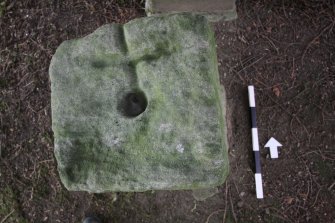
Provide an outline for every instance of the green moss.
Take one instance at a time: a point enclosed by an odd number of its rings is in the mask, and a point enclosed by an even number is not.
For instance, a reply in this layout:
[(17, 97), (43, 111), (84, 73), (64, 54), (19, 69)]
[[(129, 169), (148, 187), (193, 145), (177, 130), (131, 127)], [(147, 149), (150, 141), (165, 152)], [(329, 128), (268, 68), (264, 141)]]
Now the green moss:
[(7, 106), (7, 105), (4, 101), (0, 101), (0, 112), (4, 112), (6, 110)]
[(6, 4), (4, 0), (1, 0), (0, 3), (0, 16), (1, 18), (4, 14), (6, 6)]
[(42, 136), (42, 139), (46, 142), (50, 144), (54, 143), (53, 142), (53, 138), (52, 137), (49, 133), (45, 132)]
[(123, 0), (118, 0), (115, 2), (121, 6), (125, 6), (128, 2), (129, 1)]
[(48, 180), (50, 176), (49, 169), (44, 165), (42, 165), (39, 170), (38, 178), (33, 181), (34, 190), (34, 194), (35, 194), (37, 198), (46, 198), (50, 195), (51, 189)]
[(1, 78), (3, 79), (0, 79), (0, 88), (6, 88), (7, 84), (7, 82), (5, 78)]
[(321, 159), (317, 159), (316, 161), (316, 165), (320, 175), (323, 179), (330, 182), (334, 179), (335, 175), (333, 170), (332, 165), (330, 162), (325, 161)]
[(12, 189), (7, 186), (3, 188), (0, 188), (0, 219), (4, 219), (7, 216), (6, 222), (17, 223), (27, 223), (28, 221), (24, 218), (22, 217), (16, 196)]
[(55, 202), (59, 203), (57, 204), (62, 204), (70, 202), (70, 195), (68, 191), (64, 189), (60, 190), (59, 190), (56, 195), (55, 200)]

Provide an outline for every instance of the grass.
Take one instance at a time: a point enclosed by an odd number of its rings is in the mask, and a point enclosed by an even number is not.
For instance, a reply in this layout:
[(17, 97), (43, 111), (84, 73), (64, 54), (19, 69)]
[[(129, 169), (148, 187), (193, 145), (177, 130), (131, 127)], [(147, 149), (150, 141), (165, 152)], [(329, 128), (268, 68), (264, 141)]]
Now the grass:
[(0, 222), (22, 223), (26, 223), (29, 222), (25, 219), (24, 219), (20, 212), (20, 210), (16, 196), (12, 189), (10, 187), (6, 186), (5, 188), (1, 189), (0, 190)]

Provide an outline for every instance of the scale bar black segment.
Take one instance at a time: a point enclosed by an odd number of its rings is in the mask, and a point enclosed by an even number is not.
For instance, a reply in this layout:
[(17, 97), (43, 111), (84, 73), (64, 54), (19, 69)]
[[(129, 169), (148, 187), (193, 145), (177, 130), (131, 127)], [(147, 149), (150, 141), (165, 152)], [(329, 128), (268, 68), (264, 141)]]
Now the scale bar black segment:
[(260, 152), (258, 151), (254, 151), (254, 155), (255, 165), (256, 169), (255, 167), (255, 173), (257, 173), (261, 174), (261, 170), (260, 159)]
[(256, 113), (256, 108), (254, 107), (250, 107), (251, 117), (251, 127), (253, 128), (257, 128)]

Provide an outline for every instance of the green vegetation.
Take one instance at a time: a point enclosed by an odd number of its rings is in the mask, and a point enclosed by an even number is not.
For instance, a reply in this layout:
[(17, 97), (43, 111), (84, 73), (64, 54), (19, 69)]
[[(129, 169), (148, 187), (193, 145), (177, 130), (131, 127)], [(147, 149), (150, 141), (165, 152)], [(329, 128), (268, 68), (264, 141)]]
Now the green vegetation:
[(51, 189), (49, 183), (48, 184), (48, 179), (50, 175), (49, 170), (45, 165), (42, 165), (40, 168), (39, 179), (37, 179), (33, 182), (34, 184), (34, 190), (35, 196), (44, 198), (48, 198)]
[(330, 162), (327, 162), (321, 159), (318, 159), (316, 162), (317, 168), (319, 172), (321, 177), (325, 180), (331, 182), (334, 177), (334, 173), (332, 169), (331, 164)]
[(63, 189), (61, 190), (57, 193), (55, 198), (55, 202), (59, 204), (63, 204), (68, 202), (72, 202), (69, 200), (71, 200), (70, 196), (70, 192), (65, 189)]
[(6, 110), (7, 106), (7, 105), (4, 101), (0, 101), (0, 112), (2, 112)]
[(5, 8), (5, 1), (4, 0), (0, 0), (0, 17), (4, 14)]
[(27, 223), (28, 221), (22, 217), (19, 207), (17, 199), (15, 194), (11, 188), (7, 186), (6, 188), (0, 189), (0, 218), (3, 222), (20, 223)]
[(120, 6), (125, 6), (127, 2), (125, 1), (127, 0), (117, 0), (117, 4)]

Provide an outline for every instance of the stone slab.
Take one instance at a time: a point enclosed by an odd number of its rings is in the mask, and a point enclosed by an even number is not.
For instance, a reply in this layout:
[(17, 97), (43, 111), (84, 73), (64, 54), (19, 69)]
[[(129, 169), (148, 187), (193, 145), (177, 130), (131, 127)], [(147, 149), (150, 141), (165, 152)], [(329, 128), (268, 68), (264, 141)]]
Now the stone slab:
[(96, 192), (119, 191), (172, 190), (210, 188), (220, 185), (225, 181), (228, 171), (226, 125), (224, 112), (225, 99), (221, 97), (214, 34), (211, 27), (203, 16), (184, 13), (171, 15), (136, 19), (124, 25), (110, 24), (101, 27), (91, 34), (83, 38), (62, 42), (52, 59), (49, 70), (51, 83), (52, 128), (54, 133), (55, 155), (61, 180), (68, 190)]
[(205, 0), (207, 1), (201, 0), (146, 0), (146, 4), (145, 6), (146, 12), (148, 16), (160, 14), (172, 13), (187, 12), (191, 12), (201, 14), (206, 16), (210, 21), (215, 22), (222, 20), (227, 21), (233, 20), (237, 18), (236, 6), (235, 5), (235, 0)]

